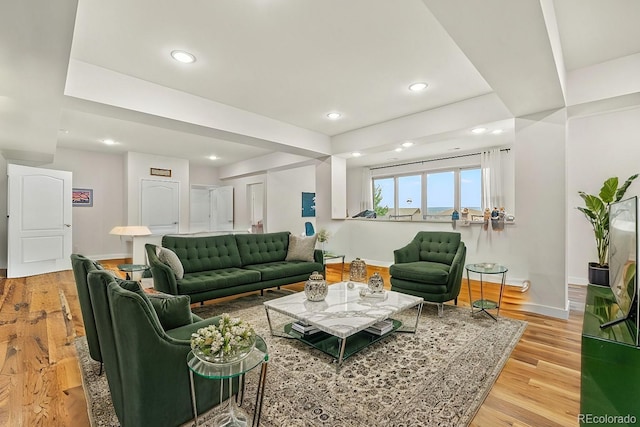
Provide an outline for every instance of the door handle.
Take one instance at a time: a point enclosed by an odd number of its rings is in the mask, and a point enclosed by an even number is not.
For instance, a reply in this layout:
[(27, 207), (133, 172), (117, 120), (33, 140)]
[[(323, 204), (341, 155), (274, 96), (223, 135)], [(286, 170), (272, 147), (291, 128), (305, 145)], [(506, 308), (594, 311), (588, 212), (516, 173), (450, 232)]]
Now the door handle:
[(64, 223), (65, 227), (70, 228), (71, 226), (71, 224), (65, 224)]

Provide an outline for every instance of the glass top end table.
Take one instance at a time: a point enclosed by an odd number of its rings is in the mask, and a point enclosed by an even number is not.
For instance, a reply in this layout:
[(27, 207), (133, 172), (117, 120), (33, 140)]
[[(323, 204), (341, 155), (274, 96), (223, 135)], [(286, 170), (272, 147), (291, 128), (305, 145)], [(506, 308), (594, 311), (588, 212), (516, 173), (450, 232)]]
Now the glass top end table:
[(230, 391), (232, 387), (232, 379), (240, 377), (240, 382), (238, 394), (235, 399), (230, 395), (227, 407), (221, 412), (215, 420), (215, 425), (235, 426), (240, 425), (249, 425), (246, 415), (240, 407), (244, 397), (244, 375), (255, 368), (261, 365), (261, 371), (257, 387), (256, 402), (251, 426), (259, 426), (266, 378), (267, 364), (269, 357), (267, 345), (261, 337), (256, 335), (256, 344), (252, 351), (244, 358), (236, 362), (221, 364), (203, 361), (196, 357), (191, 350), (187, 356), (187, 365), (189, 370), (191, 393), (195, 425), (198, 426), (198, 417), (196, 405), (196, 399), (193, 375), (213, 380), (220, 380), (221, 388), (220, 393), (221, 397), (223, 393), (223, 382), (227, 379)]
[(120, 264), (118, 265), (117, 266), (118, 270), (125, 272), (127, 280), (131, 280), (132, 276), (133, 273), (136, 272), (148, 270), (149, 266), (142, 264)]
[[(483, 263), (467, 264), (465, 267), (467, 274), (467, 282), (472, 313), (472, 315), (479, 313), (484, 313), (493, 319), (497, 320), (503, 295), (505, 283), (506, 275), (508, 268), (497, 263), (491, 263), (487, 262)], [(484, 298), (484, 284), (483, 275), (485, 274), (501, 274), (500, 290), (498, 302)], [(471, 289), (471, 285), (469, 276), (469, 272), (480, 274), (480, 300), (473, 300)], [(495, 316), (487, 310), (492, 310), (494, 309), (497, 311)]]

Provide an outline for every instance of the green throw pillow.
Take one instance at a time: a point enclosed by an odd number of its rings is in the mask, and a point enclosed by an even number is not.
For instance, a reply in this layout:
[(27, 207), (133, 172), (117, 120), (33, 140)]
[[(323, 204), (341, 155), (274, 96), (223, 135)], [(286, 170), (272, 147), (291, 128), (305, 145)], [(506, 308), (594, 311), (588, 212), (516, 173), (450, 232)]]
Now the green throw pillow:
[(162, 326), (165, 331), (183, 326), (191, 323), (192, 319), (190, 305), (190, 297), (186, 295), (178, 295), (178, 296), (163, 294), (149, 294), (148, 297), (157, 314)]
[(141, 287), (139, 282), (130, 280), (116, 279), (117, 283), (123, 288), (140, 295), (143, 299), (156, 314), (159, 321), (162, 327), (165, 331), (189, 324), (192, 322), (190, 306), (190, 297), (185, 295), (175, 296), (167, 294), (147, 294)]

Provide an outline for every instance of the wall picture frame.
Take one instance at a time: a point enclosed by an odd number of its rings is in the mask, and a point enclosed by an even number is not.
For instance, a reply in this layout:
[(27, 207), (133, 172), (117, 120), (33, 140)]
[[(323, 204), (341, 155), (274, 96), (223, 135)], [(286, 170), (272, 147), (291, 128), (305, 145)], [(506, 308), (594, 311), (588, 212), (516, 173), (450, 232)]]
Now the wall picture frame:
[(316, 217), (316, 212), (315, 193), (307, 192), (302, 192), (302, 217)]
[(93, 207), (93, 189), (77, 188), (72, 188), (72, 207)]
[(154, 168), (150, 168), (150, 175), (155, 176), (167, 177), (171, 177), (172, 173), (171, 169)]

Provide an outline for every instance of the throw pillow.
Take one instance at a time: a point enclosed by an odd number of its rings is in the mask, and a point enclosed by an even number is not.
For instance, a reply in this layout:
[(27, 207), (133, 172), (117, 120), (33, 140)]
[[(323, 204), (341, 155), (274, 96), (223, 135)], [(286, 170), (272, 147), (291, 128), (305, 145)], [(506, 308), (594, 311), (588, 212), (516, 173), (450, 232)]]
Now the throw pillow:
[(186, 295), (177, 295), (177, 296), (165, 294), (149, 294), (148, 297), (159, 319), (162, 326), (165, 331), (189, 324), (192, 322), (190, 304), (190, 297)]
[(119, 279), (115, 281), (123, 288), (141, 296), (145, 302), (155, 313), (162, 327), (165, 331), (189, 324), (191, 323), (190, 297), (186, 295), (175, 296), (163, 293), (157, 294), (147, 294), (142, 288), (138, 282), (129, 280)]
[(287, 254), (285, 261), (305, 261), (314, 262), (314, 253), (317, 235), (305, 237), (289, 234), (289, 242)]
[(164, 263), (170, 267), (173, 271), (175, 275), (176, 279), (181, 280), (184, 275), (184, 269), (182, 264), (180, 260), (176, 254), (170, 249), (158, 246), (157, 249), (157, 255), (160, 261)]

